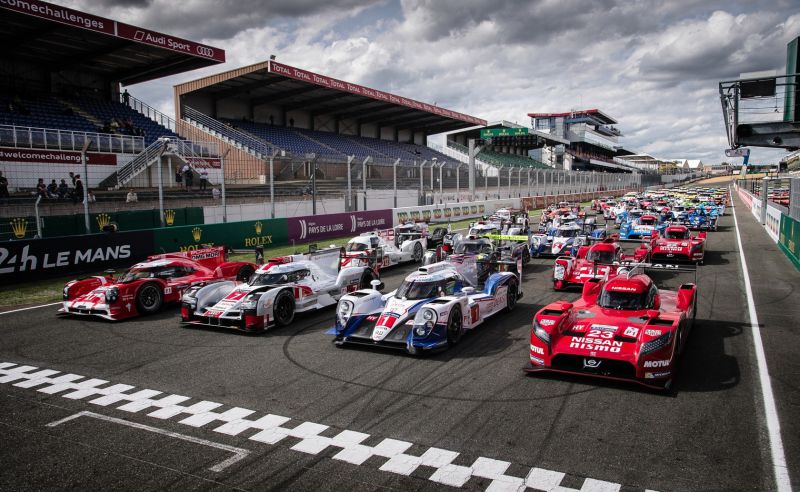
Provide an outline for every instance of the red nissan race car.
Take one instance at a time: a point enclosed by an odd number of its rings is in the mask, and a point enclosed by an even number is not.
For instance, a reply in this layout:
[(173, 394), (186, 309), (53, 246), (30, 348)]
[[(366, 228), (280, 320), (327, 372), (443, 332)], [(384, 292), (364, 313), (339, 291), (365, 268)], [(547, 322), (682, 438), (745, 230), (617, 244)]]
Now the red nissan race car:
[(618, 235), (614, 235), (599, 242), (585, 246), (581, 246), (578, 250), (576, 256), (561, 256), (556, 258), (554, 266), (553, 281), (554, 290), (562, 290), (572, 285), (582, 285), (592, 278), (600, 278), (608, 275), (608, 279), (615, 276), (620, 265), (625, 262), (639, 263), (648, 261), (651, 251), (650, 240), (643, 240), (630, 256), (621, 249)]
[[(650, 388), (669, 390), (676, 372), (677, 359), (683, 350), (694, 320), (696, 311), (697, 289), (694, 283), (682, 284), (677, 291), (659, 290), (651, 278), (643, 272), (643, 265), (637, 265), (611, 279), (590, 279), (584, 286), (581, 298), (574, 302), (558, 301), (547, 305), (534, 316), (530, 340), (529, 363), (525, 370), (530, 373), (546, 371), (577, 374), (615, 380), (631, 381)], [(670, 271), (697, 271), (672, 267)]]
[(254, 264), (246, 262), (227, 262), (224, 246), (172, 253), (149, 256), (147, 260), (136, 264), (115, 279), (111, 275), (91, 277), (68, 282), (63, 291), (63, 305), (59, 313), (65, 315), (82, 315), (95, 316), (111, 320), (120, 320), (157, 312), (166, 303), (179, 302), (184, 291), (189, 287), (227, 280), (246, 281), (258, 267)]
[(705, 245), (707, 236), (706, 232), (701, 232), (696, 235), (692, 235), (688, 227), (681, 225), (673, 225), (667, 227), (663, 235), (654, 239), (653, 244), (652, 262), (673, 263), (682, 262), (703, 264)]

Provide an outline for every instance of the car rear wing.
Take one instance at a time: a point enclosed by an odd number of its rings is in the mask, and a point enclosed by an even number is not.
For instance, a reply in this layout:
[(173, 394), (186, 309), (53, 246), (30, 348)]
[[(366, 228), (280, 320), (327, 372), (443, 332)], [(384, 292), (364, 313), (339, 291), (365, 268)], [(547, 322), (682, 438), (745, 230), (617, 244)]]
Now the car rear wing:
[(676, 274), (685, 273), (690, 273), (694, 275), (696, 284), (699, 267), (695, 264), (670, 264), (666, 263), (638, 262), (621, 261), (617, 274), (620, 275), (634, 275), (638, 273), (665, 272)]
[(227, 261), (227, 252), (225, 246), (216, 246), (199, 249), (186, 251), (167, 253), (149, 256), (148, 261), (163, 259), (171, 259), (175, 258), (188, 259), (197, 262), (203, 266), (213, 270), (218, 266)]

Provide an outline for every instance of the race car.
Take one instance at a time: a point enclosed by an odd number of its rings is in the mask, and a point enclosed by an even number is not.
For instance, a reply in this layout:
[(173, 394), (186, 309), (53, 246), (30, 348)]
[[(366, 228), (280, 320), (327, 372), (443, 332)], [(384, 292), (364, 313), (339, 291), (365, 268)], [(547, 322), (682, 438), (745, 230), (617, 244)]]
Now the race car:
[(619, 268), (623, 268), (622, 264), (632, 262), (639, 263), (648, 261), (651, 254), (651, 247), (648, 241), (642, 241), (632, 254), (626, 254), (621, 247), (618, 237), (608, 237), (599, 242), (579, 248), (575, 256), (561, 256), (555, 259), (553, 278), (554, 290), (562, 290), (572, 285), (583, 285), (591, 278), (610, 278), (616, 275)]
[(223, 282), (202, 287), (191, 288), (183, 295), (181, 309), (181, 321), (184, 326), (207, 326), (231, 328), (251, 332), (257, 332), (290, 324), (297, 313), (315, 310), (336, 304), (343, 295), (370, 286), (373, 281), (380, 285), (376, 272), (365, 266), (339, 267), (340, 248), (332, 247), (308, 253), (274, 258), (257, 269), (247, 283)]
[(150, 256), (144, 261), (136, 264), (116, 278), (112, 276), (113, 272), (109, 271), (106, 276), (96, 276), (68, 282), (63, 289), (63, 303), (58, 313), (66, 315), (89, 315), (114, 321), (158, 312), (164, 304), (179, 302), (184, 291), (192, 286), (204, 285), (226, 281), (246, 281), (257, 268), (256, 264), (245, 262), (227, 262), (225, 248), (220, 246), (183, 252), (170, 253)]
[(480, 221), (471, 224), (466, 235), (467, 239), (475, 239), (492, 234), (500, 234), (502, 231), (502, 227), (499, 223), (484, 221)]
[(581, 225), (573, 222), (565, 225), (559, 226), (551, 236), (543, 234), (535, 234), (531, 236), (530, 245), (530, 253), (532, 257), (549, 257), (567, 254), (573, 254), (577, 251), (579, 247), (585, 245), (590, 238), (599, 239), (605, 237), (608, 232), (602, 228), (596, 228), (593, 223)]
[(640, 216), (622, 224), (620, 228), (620, 238), (625, 239), (641, 239), (652, 235), (657, 232), (661, 231), (666, 227), (666, 223), (659, 223), (659, 218), (651, 214), (644, 214)]
[(482, 283), (478, 283), (479, 262), (475, 256), (463, 255), (441, 262), (425, 266), (407, 276), (398, 289), (385, 295), (375, 290), (360, 290), (342, 297), (337, 308), (334, 343), (338, 346), (356, 344), (400, 349), (412, 354), (419, 354), (457, 344), (466, 330), (474, 329), (490, 317), (505, 310), (512, 310), (522, 295), (519, 272), (521, 268), (519, 262), (491, 262), (494, 271)]
[(387, 229), (364, 233), (349, 240), (345, 247), (345, 253), (341, 258), (341, 266), (371, 266), (377, 270), (409, 261), (417, 263), (421, 262), (427, 246), (427, 224), (411, 223), (401, 225), (391, 229)]
[(701, 232), (696, 235), (692, 235), (688, 227), (681, 225), (674, 225), (667, 227), (663, 235), (656, 238), (653, 244), (652, 261), (665, 263), (684, 262), (693, 262), (702, 264), (704, 258), (705, 246), (707, 236), (706, 232)]
[(693, 283), (684, 283), (675, 291), (658, 289), (652, 279), (643, 272), (652, 265), (636, 265), (610, 279), (591, 279), (584, 285), (581, 298), (574, 302), (560, 301), (549, 304), (535, 314), (530, 339), (528, 373), (547, 371), (578, 374), (616, 380), (631, 381), (650, 388), (669, 390), (677, 370), (678, 358), (683, 351), (695, 318), (698, 287)]
[(683, 223), (691, 230), (707, 230), (717, 231), (717, 215), (707, 215), (703, 209), (694, 209), (688, 213)]

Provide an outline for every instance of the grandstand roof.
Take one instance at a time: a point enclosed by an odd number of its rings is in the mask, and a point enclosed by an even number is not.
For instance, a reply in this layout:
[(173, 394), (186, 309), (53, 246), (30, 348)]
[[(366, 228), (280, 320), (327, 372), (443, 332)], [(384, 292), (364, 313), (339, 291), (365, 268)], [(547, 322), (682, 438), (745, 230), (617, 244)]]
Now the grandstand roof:
[(587, 109), (585, 110), (574, 110), (569, 112), (559, 113), (528, 113), (528, 117), (537, 118), (564, 117), (568, 117), (591, 116), (601, 124), (617, 124), (618, 121), (598, 109)]
[(321, 115), (326, 114), (358, 120), (364, 123), (372, 123), (434, 134), (479, 125), (486, 125), (486, 120), (415, 100), (322, 75), (273, 61), (267, 61), (195, 80), (175, 86), (177, 104), (181, 95), (191, 93), (205, 93), (216, 100), (234, 97), (249, 102), (251, 106), (263, 104), (272, 104), (280, 106), (287, 110), (302, 110)]
[(225, 62), (224, 50), (60, 6), (36, 0), (0, 2), (0, 43), (3, 47), (2, 59), (32, 62), (53, 72), (70, 69), (95, 73), (126, 85), (137, 83)]

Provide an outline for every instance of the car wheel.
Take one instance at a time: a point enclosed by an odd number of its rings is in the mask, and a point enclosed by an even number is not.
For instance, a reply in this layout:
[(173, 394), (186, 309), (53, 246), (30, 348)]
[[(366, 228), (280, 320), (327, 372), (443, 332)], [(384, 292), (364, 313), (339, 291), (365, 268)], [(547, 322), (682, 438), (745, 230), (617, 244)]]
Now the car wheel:
[(151, 314), (157, 312), (161, 309), (163, 302), (163, 294), (160, 286), (155, 283), (147, 283), (142, 286), (139, 289), (136, 296), (136, 306), (138, 311), (142, 314)]
[(517, 303), (518, 294), (518, 290), (516, 282), (510, 282), (508, 286), (507, 293), (507, 305), (506, 307), (507, 311), (512, 311)]
[(421, 262), (423, 255), (423, 250), (422, 246), (418, 241), (414, 246), (413, 250), (413, 254), (412, 258), (415, 263), (417, 263)]
[(244, 282), (248, 281), (254, 272), (254, 268), (250, 265), (245, 265), (241, 267), (237, 273), (236, 278), (237, 281)]
[(525, 247), (522, 254), (523, 264), (527, 265), (530, 261), (531, 260), (531, 256), (529, 250)]
[(360, 289), (367, 289), (371, 288), (371, 281), (375, 279), (374, 275), (371, 271), (367, 269), (362, 274), (359, 286)]
[(292, 291), (290, 290), (282, 290), (276, 297), (274, 304), (274, 318), (277, 326), (285, 326), (289, 324), (293, 321), (295, 313), (295, 303)]
[(463, 321), (460, 308), (456, 307), (452, 310), (447, 327), (447, 341), (449, 346), (453, 346), (459, 342), (463, 334)]

